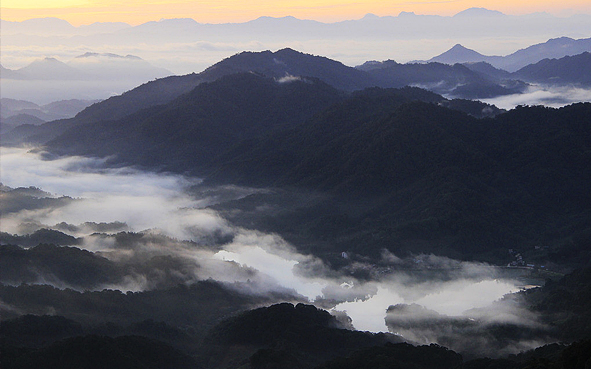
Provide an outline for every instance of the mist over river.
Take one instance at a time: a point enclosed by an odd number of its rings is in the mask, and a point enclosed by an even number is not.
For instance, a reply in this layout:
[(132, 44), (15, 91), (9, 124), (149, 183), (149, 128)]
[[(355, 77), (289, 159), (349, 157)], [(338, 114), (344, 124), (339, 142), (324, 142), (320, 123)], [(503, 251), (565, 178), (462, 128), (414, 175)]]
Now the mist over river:
[[(1, 231), (13, 235), (28, 235), (40, 229), (53, 229), (80, 239), (76, 246), (101, 255), (114, 261), (142, 259), (158, 255), (172, 256), (183, 261), (175, 278), (186, 284), (209, 278), (224, 282), (252, 282), (254, 294), (290, 290), (311, 302), (326, 306), (330, 300), (335, 311), (346, 311), (356, 329), (376, 332), (389, 330), (384, 321), (389, 306), (399, 304), (417, 304), (443, 315), (485, 317), (490, 320), (535, 324), (535, 317), (523, 318), (522, 308), (513, 300), (507, 303), (497, 301), (507, 294), (518, 290), (517, 274), (484, 263), (463, 262), (433, 255), (414, 255), (415, 271), (401, 266), (409, 262), (387, 252), (383, 254), (381, 262), (387, 261), (390, 267), (373, 280), (361, 280), (332, 269), (322, 260), (315, 256), (299, 252), (296, 245), (289, 244), (281, 236), (235, 226), (207, 206), (220, 202), (232, 200), (266, 190), (227, 186), (196, 192), (201, 180), (174, 174), (149, 172), (129, 167), (108, 168), (104, 159), (76, 157), (63, 157), (52, 160), (43, 159), (47, 156), (30, 148), (2, 148), (0, 165), (2, 188)], [(99, 286), (127, 291), (139, 291), (153, 288), (157, 285), (151, 276), (131, 275), (118, 285)], [(112, 239), (119, 231), (154, 235), (149, 244), (122, 247)], [(373, 268), (371, 262), (358, 267)]]

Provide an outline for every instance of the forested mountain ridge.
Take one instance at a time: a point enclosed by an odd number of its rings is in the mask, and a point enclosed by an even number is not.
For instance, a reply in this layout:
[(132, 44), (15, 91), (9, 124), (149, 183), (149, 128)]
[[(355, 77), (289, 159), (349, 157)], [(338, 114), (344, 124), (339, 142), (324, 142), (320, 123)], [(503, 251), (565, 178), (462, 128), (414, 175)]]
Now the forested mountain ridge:
[(452, 67), (438, 63), (398, 65), (395, 71), (374, 69), (368, 71), (346, 66), (340, 62), (323, 57), (302, 53), (288, 48), (272, 52), (242, 52), (220, 61), (200, 73), (166, 77), (145, 83), (118, 96), (114, 96), (90, 106), (62, 125), (52, 124), (45, 124), (38, 127), (19, 127), (14, 133), (8, 132), (3, 139), (5, 143), (44, 143), (56, 137), (70, 127), (120, 119), (144, 109), (167, 103), (189, 92), (204, 82), (212, 82), (226, 75), (245, 72), (253, 72), (277, 79), (316, 78), (340, 90), (353, 91), (375, 86), (384, 88), (405, 86), (409, 84), (420, 84), (439, 93), (451, 93), (455, 96), (468, 98), (497, 96), (521, 91), (523, 85), (519, 83), (507, 84), (472, 71), (460, 65)]
[(568, 56), (558, 59), (543, 59), (537, 63), (528, 65), (513, 73), (513, 76), (527, 81), (531, 81), (551, 85), (565, 85), (572, 84), (578, 86), (589, 86), (591, 83), (591, 52), (584, 52), (584, 53), (572, 56)]
[[(415, 88), (393, 89), (372, 88), (347, 95), (316, 79), (304, 78), (282, 81), (251, 73), (227, 76), (205, 84), (167, 104), (140, 111), (122, 119), (77, 127), (48, 143), (49, 150), (56, 153), (106, 156), (116, 154), (121, 162), (193, 174), (204, 178), (207, 184), (235, 184), (259, 187), (294, 188), (304, 191), (318, 191), (336, 199), (343, 210), (352, 206), (360, 210), (337, 219), (313, 210), (309, 225), (297, 223), (287, 215), (286, 223), (297, 224), (306, 232), (297, 232), (310, 246), (309, 252), (327, 255), (347, 249), (364, 254), (387, 248), (394, 252), (433, 251), (456, 257), (482, 257), (499, 263), (503, 249), (534, 243), (560, 243), (573, 232), (583, 231), (591, 227), (586, 221), (571, 222), (589, 209), (590, 199), (585, 185), (591, 179), (588, 117), (591, 113), (591, 104), (576, 104), (559, 109), (523, 106), (503, 114), (483, 103), (446, 99), (433, 93)], [(279, 217), (272, 222), (261, 221), (260, 226), (288, 237), (289, 232)], [(326, 249), (312, 246), (320, 239), (340, 240)], [(307, 229), (314, 223), (327, 223), (329, 231)], [(495, 118), (478, 119), (473, 116), (491, 116)]]
[(48, 143), (51, 150), (61, 154), (77, 154), (107, 156), (115, 153), (125, 162), (149, 166), (163, 166), (166, 170), (193, 171), (206, 163), (219, 152), (223, 152), (238, 142), (267, 133), (292, 127), (307, 119), (321, 109), (342, 98), (342, 93), (317, 79), (299, 80), (283, 83), (253, 73), (243, 73), (220, 78), (216, 82), (202, 84), (189, 93), (178, 98), (170, 103), (143, 110), (119, 120), (98, 122), (92, 125), (86, 125), (72, 129)]
[[(584, 215), (590, 203), (585, 183), (589, 182), (589, 148), (585, 138), (589, 136), (588, 117), (591, 112), (591, 104), (579, 104), (556, 110), (540, 107), (520, 108), (493, 118), (479, 120), (435, 105), (417, 102), (402, 105), (382, 114), (372, 108), (365, 111), (352, 99), (326, 111), (294, 130), (279, 133), (246, 142), (213, 163), (209, 180), (263, 186), (293, 186), (331, 194), (342, 209), (357, 208), (358, 200), (365, 199), (362, 214), (354, 216), (355, 211), (343, 211), (349, 215), (337, 219), (316, 210), (306, 214), (314, 219), (310, 224), (329, 223), (316, 231), (307, 228), (311, 239), (327, 237), (340, 243), (339, 247), (362, 253), (386, 247), (395, 252), (422, 250), (464, 257), (489, 252), (488, 258), (509, 248), (526, 244), (553, 243), (590, 227)], [(278, 224), (273, 230), (281, 232), (291, 227)], [(433, 249), (425, 245), (439, 245)]]

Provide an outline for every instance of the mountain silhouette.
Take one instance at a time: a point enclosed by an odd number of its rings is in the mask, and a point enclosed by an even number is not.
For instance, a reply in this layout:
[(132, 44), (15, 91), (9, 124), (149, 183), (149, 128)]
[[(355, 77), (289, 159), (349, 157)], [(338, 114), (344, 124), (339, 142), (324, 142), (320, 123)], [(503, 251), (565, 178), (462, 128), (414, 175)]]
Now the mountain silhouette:
[(541, 83), (545, 84), (560, 85), (570, 84), (587, 86), (591, 85), (591, 53), (586, 52), (581, 54), (573, 56), (568, 56), (558, 59), (545, 59), (535, 64), (529, 65), (515, 72), (513, 76), (527, 81)]
[(26, 79), (35, 80), (75, 80), (86, 79), (91, 76), (78, 69), (70, 66), (54, 58), (47, 57), (41, 60), (37, 60), (26, 66), (17, 70), (18, 74), (25, 77)]
[(473, 62), (486, 62), (497, 68), (505, 70), (509, 72), (514, 72), (530, 64), (533, 64), (547, 58), (560, 58), (580, 54), (584, 52), (591, 52), (591, 38), (581, 39), (574, 39), (566, 37), (551, 39), (544, 43), (536, 44), (520, 50), (505, 56), (488, 56), (480, 54), (475, 51), (466, 48), (460, 45), (456, 45), (449, 50), (433, 58), (428, 60), (428, 62), (437, 61), (449, 64)]
[(476, 62), (483, 61), (487, 57), (473, 50), (467, 48), (459, 44), (457, 44), (447, 51), (429, 60), (431, 62), (438, 62), (448, 64), (453, 64), (457, 63)]

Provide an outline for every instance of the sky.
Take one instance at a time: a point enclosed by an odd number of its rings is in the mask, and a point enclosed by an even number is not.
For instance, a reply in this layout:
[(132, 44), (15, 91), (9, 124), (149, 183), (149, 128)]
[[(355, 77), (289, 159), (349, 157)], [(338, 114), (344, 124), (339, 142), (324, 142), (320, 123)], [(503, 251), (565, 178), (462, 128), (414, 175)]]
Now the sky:
[(587, 0), (565, 0), (558, 2), (551, 0), (520, 0), (516, 1), (502, 0), (324, 0), (307, 0), (303, 1), (285, 0), (212, 0), (198, 1), (176, 0), (2, 0), (0, 17), (4, 20), (13, 21), (21, 21), (32, 18), (57, 17), (68, 21), (76, 26), (98, 22), (123, 22), (135, 25), (164, 18), (192, 18), (201, 23), (223, 23), (244, 22), (263, 16), (281, 17), (286, 16), (294, 16), (301, 19), (310, 19), (326, 22), (332, 22), (350, 19), (359, 19), (369, 12), (380, 16), (397, 15), (402, 11), (426, 14), (450, 16), (472, 7), (481, 7), (500, 11), (506, 14), (517, 15), (538, 12), (545, 12), (558, 16), (568, 16), (576, 14), (591, 14), (591, 2)]

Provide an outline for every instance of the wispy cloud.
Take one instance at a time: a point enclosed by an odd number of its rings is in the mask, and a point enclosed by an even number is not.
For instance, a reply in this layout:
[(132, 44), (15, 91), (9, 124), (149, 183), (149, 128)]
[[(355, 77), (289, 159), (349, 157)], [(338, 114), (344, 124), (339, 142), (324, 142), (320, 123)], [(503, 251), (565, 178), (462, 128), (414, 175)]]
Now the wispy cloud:
[(496, 98), (481, 100), (504, 109), (511, 109), (519, 105), (543, 105), (557, 108), (577, 102), (591, 102), (591, 89), (574, 86), (560, 86), (552, 87), (535, 85), (530, 87), (523, 93), (496, 97)]

